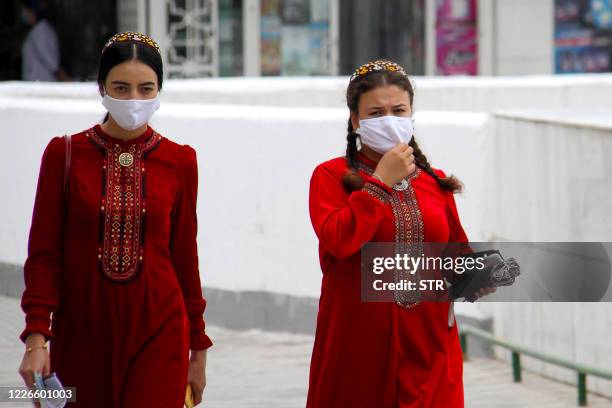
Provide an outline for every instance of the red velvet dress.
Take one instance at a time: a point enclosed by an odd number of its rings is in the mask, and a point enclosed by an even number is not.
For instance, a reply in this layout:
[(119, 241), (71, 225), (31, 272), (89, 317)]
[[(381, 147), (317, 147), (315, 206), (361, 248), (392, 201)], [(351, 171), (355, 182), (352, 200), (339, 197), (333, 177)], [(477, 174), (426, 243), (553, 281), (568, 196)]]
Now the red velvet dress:
[(124, 141), (111, 137), (98, 126), (72, 136), (72, 153), (68, 198), (64, 200), (63, 183), (65, 144), (62, 137), (51, 138), (43, 154), (24, 269), (26, 289), (22, 297), (22, 307), (26, 315), (26, 326), (21, 336), (23, 342), (30, 332), (41, 332), (50, 340), (51, 370), (56, 372), (65, 386), (76, 387), (77, 404), (70, 406), (91, 407), (182, 407), (186, 390), (189, 349), (206, 349), (213, 344), (205, 333), (203, 314), (206, 303), (202, 295), (198, 267), (196, 201), (198, 184), (196, 153), (190, 146), (177, 144), (150, 129), (135, 139)]
[[(360, 248), (368, 242), (467, 242), (467, 237), (460, 223), (453, 194), (441, 189), (433, 177), (420, 169), (410, 177), (409, 188), (402, 192), (394, 190), (370, 176), (377, 164), (359, 153), (359, 172), (366, 182), (362, 190), (348, 194), (341, 183), (347, 168), (346, 160), (341, 157), (320, 164), (313, 173), (310, 188), (310, 215), (319, 243), (320, 262), (323, 273), (315, 340), (311, 363), (307, 408), (355, 407), (372, 408), (463, 407), (462, 357), (454, 315), (449, 302), (422, 302), (407, 310), (392, 302), (360, 302)], [(444, 172), (436, 169), (437, 174), (444, 177)]]

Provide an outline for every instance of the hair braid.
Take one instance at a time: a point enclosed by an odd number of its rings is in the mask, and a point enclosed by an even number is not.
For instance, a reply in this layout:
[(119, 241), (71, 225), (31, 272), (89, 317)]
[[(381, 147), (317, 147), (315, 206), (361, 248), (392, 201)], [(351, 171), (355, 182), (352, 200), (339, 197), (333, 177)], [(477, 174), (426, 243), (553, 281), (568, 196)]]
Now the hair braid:
[(346, 158), (349, 168), (347, 173), (342, 180), (344, 188), (350, 192), (358, 190), (363, 187), (364, 182), (361, 176), (359, 175), (357, 167), (357, 139), (358, 135), (354, 132), (350, 118), (349, 117), (347, 132), (347, 141)]
[(436, 172), (432, 168), (427, 158), (422, 151), (413, 136), (408, 144), (413, 148), (413, 153), (415, 160), (416, 165), (432, 176), (443, 189), (456, 193), (462, 191), (462, 185), (460, 181), (454, 176), (450, 176), (445, 178), (440, 178)]

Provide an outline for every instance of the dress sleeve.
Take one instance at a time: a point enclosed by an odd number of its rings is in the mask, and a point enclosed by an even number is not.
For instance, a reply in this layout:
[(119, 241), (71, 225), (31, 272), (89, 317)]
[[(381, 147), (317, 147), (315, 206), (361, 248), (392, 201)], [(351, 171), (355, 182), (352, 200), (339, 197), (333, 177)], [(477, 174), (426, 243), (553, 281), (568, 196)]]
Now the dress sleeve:
[(203, 297), (200, 279), (197, 246), (197, 223), (196, 206), (198, 186), (198, 171), (196, 153), (190, 145), (183, 145), (179, 159), (179, 165), (181, 172), (181, 184), (178, 190), (172, 220), (172, 227), (170, 247), (172, 260), (182, 292), (190, 324), (190, 349), (195, 350), (201, 350), (209, 348), (213, 343), (205, 332), (205, 324), (203, 314), (207, 303)]
[[(449, 229), (449, 237), (448, 239), (449, 245), (445, 252), (445, 255), (450, 256), (459, 256), (474, 252), (473, 248), (469, 244), (469, 240), (462, 226), (459, 216), (453, 191), (444, 191), (446, 202), (446, 213)], [(454, 283), (464, 275), (454, 274), (447, 277), (451, 283)], [(446, 178), (446, 174), (441, 169), (435, 169), (436, 173), (442, 178)]]
[(52, 332), (50, 328), (51, 314), (56, 310), (58, 302), (58, 285), (63, 255), (64, 201), (63, 182), (65, 155), (65, 144), (62, 137), (54, 137), (48, 144), (43, 152), (37, 186), (28, 243), (28, 255), (23, 267), (24, 271), (25, 290), (22, 295), (21, 306), (25, 314), (26, 327), (20, 335), (21, 342), (25, 342), (30, 333), (42, 333), (47, 341), (52, 338)]
[(359, 251), (363, 245), (371, 240), (388, 210), (387, 203), (391, 196), (391, 188), (371, 177), (366, 177), (364, 187), (359, 191), (347, 192), (342, 184), (342, 175), (340, 170), (332, 167), (325, 163), (316, 168), (311, 178), (310, 184), (309, 207), (311, 220), (316, 234), (321, 244), (336, 258), (345, 258)]

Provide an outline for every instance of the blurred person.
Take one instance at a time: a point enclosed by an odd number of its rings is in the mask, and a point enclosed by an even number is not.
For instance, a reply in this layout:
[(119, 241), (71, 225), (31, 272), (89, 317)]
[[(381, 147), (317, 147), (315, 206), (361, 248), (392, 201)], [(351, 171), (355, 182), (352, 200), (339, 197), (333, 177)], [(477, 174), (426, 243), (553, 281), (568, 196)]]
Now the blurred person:
[[(309, 204), (311, 220), (319, 242), (319, 257), (323, 275), (315, 338), (312, 355), (307, 403), (308, 408), (366, 407), (389, 408), (420, 407), (464, 407), (462, 353), (451, 302), (361, 302), (361, 248), (369, 242), (415, 243), (420, 242), (468, 242), (460, 221), (453, 194), (461, 190), (461, 181), (432, 166), (415, 141), (413, 114), (414, 89), (404, 69), (393, 61), (377, 60), (359, 67), (349, 81), (346, 97), (349, 110), (346, 156), (332, 159), (317, 166), (311, 178)], [(494, 288), (485, 288), (478, 292), (480, 296), (493, 292)]]
[(60, 65), (60, 51), (58, 37), (56, 31), (45, 17), (44, 8), (40, 0), (22, 0), (22, 6), (21, 17), (24, 24), (30, 28), (22, 46), (22, 79), (26, 81), (66, 81), (71, 80)]
[[(72, 136), (70, 150), (64, 137), (52, 137), (43, 153), (24, 269), (26, 287), (21, 302), (27, 323), (20, 337), (27, 347), (19, 370), (27, 386), (32, 387), (34, 373), (56, 372), (64, 386), (76, 387), (77, 407), (183, 407), (188, 384), (193, 391), (196, 404), (200, 402), (205, 384), (206, 351), (213, 343), (206, 334), (203, 314), (206, 304), (202, 294), (198, 267), (196, 206), (198, 179), (196, 152), (191, 146), (178, 144), (160, 135), (147, 122), (158, 108), (163, 76), (162, 60), (158, 44), (143, 34), (127, 32), (113, 36), (102, 49), (97, 80), (102, 101), (108, 112), (103, 122)], [(65, 171), (68, 153), (70, 158), (69, 167)], [(50, 353), (47, 349), (45, 341), (50, 341)]]

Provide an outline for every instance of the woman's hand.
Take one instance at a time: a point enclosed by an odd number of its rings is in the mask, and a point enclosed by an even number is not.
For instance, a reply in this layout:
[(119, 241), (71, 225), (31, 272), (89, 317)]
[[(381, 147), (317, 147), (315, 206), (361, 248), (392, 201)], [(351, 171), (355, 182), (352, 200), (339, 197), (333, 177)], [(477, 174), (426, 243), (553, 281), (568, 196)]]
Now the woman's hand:
[(400, 143), (382, 156), (376, 168), (374, 173), (379, 176), (382, 181), (390, 187), (414, 172), (416, 169), (415, 159), (413, 153), (413, 148), (405, 143)]
[[(34, 348), (31, 352), (25, 351), (19, 370), (19, 373), (23, 379), (25, 384), (28, 388), (33, 389), (35, 384), (34, 375), (35, 373), (39, 373), (44, 377), (50, 374), (50, 362), (48, 350), (41, 348), (45, 343), (45, 337), (39, 333), (31, 333), (26, 340), (26, 347), (30, 347)], [(40, 406), (39, 403), (35, 403), (36, 408)]]
[(198, 405), (203, 399), (203, 392), (206, 385), (206, 377), (205, 373), (207, 353), (207, 350), (191, 350), (188, 374), (188, 382), (191, 386), (194, 398), (194, 405)]

